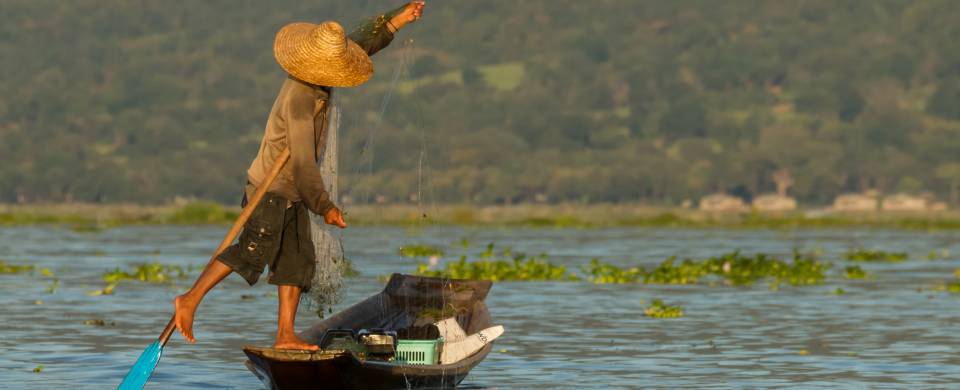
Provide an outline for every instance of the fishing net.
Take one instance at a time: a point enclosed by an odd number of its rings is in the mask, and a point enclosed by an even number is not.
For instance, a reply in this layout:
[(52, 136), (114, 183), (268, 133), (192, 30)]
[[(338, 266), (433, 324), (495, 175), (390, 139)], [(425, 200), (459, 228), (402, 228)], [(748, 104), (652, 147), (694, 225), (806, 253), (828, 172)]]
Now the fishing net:
[[(304, 295), (308, 304), (315, 308), (318, 315), (322, 317), (324, 310), (338, 303), (342, 297), (343, 279), (350, 267), (345, 257), (339, 228), (325, 223), (323, 216), (310, 213), (312, 237), (315, 248), (316, 267), (310, 290)], [(323, 154), (318, 161), (323, 180), (332, 202), (338, 205), (338, 134), (340, 122), (340, 108), (338, 96), (331, 92), (326, 131), (326, 143)], [(390, 87), (382, 98), (379, 113), (374, 124), (368, 128), (367, 139), (360, 153), (360, 159), (353, 176), (358, 178), (361, 167), (366, 165), (372, 174), (373, 154), (373, 145), (376, 129), (382, 126), (382, 119), (401, 75), (409, 67), (410, 57), (410, 48), (408, 40), (399, 65), (395, 68)], [(357, 27), (351, 34), (351, 38), (378, 34), (380, 29), (387, 28), (386, 21), (402, 11), (406, 6), (402, 6), (379, 16), (360, 21)], [(363, 163), (364, 158), (368, 161), (368, 165)]]
[[(315, 249), (315, 258), (316, 266), (310, 290), (304, 295), (309, 299), (309, 303), (315, 306), (318, 314), (322, 314), (323, 310), (339, 302), (343, 285), (344, 274), (347, 269), (343, 253), (342, 242), (338, 233), (334, 236), (334, 229), (340, 228), (325, 223), (323, 216), (310, 212), (311, 236)], [(319, 165), (324, 184), (332, 202), (338, 205), (338, 134), (340, 118), (339, 106), (336, 97), (330, 96), (326, 131), (326, 143), (323, 154), (319, 160)]]

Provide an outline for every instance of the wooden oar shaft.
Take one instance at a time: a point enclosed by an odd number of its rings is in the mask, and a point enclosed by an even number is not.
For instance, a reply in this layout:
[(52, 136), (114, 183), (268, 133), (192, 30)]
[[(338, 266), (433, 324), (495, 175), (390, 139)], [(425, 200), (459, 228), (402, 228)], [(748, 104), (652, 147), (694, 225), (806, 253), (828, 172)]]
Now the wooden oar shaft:
[[(290, 155), (290, 148), (285, 148), (276, 159), (271, 170), (252, 196), (248, 201), (241, 213), (223, 239), (208, 263), (208, 268), (224, 250), (230, 246), (239, 233), (278, 175), (289, 159)], [(165, 345), (171, 336), (175, 328), (174, 317), (169, 322), (161, 334), (159, 338), (161, 345)]]

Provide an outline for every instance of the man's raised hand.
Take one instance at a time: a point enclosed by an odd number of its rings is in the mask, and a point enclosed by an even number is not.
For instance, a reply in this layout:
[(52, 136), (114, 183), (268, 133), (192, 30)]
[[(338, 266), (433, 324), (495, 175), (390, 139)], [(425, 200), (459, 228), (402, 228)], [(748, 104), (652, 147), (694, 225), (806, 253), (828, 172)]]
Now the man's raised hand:
[(421, 0), (415, 0), (407, 4), (402, 11), (391, 18), (389, 23), (394, 31), (398, 30), (407, 24), (415, 21), (422, 17), (423, 10), (425, 6), (425, 1)]

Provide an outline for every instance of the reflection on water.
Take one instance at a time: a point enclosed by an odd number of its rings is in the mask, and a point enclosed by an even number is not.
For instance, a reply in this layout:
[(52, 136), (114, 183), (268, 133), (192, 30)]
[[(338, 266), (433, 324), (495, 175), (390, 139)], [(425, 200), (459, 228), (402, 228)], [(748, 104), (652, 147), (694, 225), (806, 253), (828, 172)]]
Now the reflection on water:
[[(494, 319), (508, 329), (491, 354), (463, 383), (469, 388), (711, 387), (800, 387), (949, 386), (960, 382), (960, 339), (955, 308), (960, 297), (929, 291), (939, 281), (950, 279), (959, 262), (953, 258), (862, 266), (875, 277), (858, 281), (841, 280), (837, 264), (826, 285), (769, 291), (764, 284), (749, 288), (696, 286), (604, 285), (556, 282), (496, 283), (487, 301)], [(155, 261), (183, 265), (203, 265), (223, 233), (224, 227), (135, 227), (80, 234), (57, 228), (0, 228), (0, 259), (51, 268), (62, 283), (54, 294), (48, 294), (49, 281), (38, 274), (0, 275), (0, 388), (108, 388), (116, 385), (145, 346), (156, 337), (169, 318), (172, 298), (193, 280), (181, 280), (176, 286), (121, 284), (112, 296), (91, 297), (87, 293), (104, 287), (99, 275), (118, 265)], [(412, 242), (449, 246), (466, 237), (478, 253), (487, 242), (529, 253), (549, 252), (551, 260), (577, 268), (594, 257), (616, 264), (655, 264), (669, 256), (710, 256), (735, 249), (786, 255), (794, 248), (822, 249), (830, 261), (854, 247), (910, 252), (914, 259), (924, 259), (932, 249), (960, 253), (960, 241), (951, 233), (872, 231), (803, 231), (799, 232), (625, 229), (595, 230), (550, 230), (350, 228), (343, 237), (349, 256), (364, 275), (351, 281), (344, 307), (381, 290), (377, 275), (414, 270), (415, 261), (397, 256), (399, 244)], [(148, 388), (261, 388), (260, 382), (244, 368), (243, 344), (271, 344), (275, 327), (276, 299), (271, 285), (248, 286), (233, 275), (209, 295), (196, 320), (197, 345), (187, 345), (174, 336)], [(641, 312), (654, 297), (683, 306), (686, 316), (678, 319), (648, 319)], [(297, 328), (305, 329), (315, 317), (304, 307)], [(105, 326), (85, 325), (86, 320), (105, 319)], [(841, 286), (847, 294), (833, 294)]]

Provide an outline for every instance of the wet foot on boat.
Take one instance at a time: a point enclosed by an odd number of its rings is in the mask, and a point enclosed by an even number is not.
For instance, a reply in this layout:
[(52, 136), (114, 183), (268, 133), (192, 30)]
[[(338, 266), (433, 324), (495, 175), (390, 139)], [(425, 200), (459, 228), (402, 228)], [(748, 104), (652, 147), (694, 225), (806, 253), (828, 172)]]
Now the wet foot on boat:
[(292, 334), (278, 335), (275, 343), (273, 346), (274, 349), (299, 350), (316, 351), (320, 350), (320, 346), (308, 343)]

